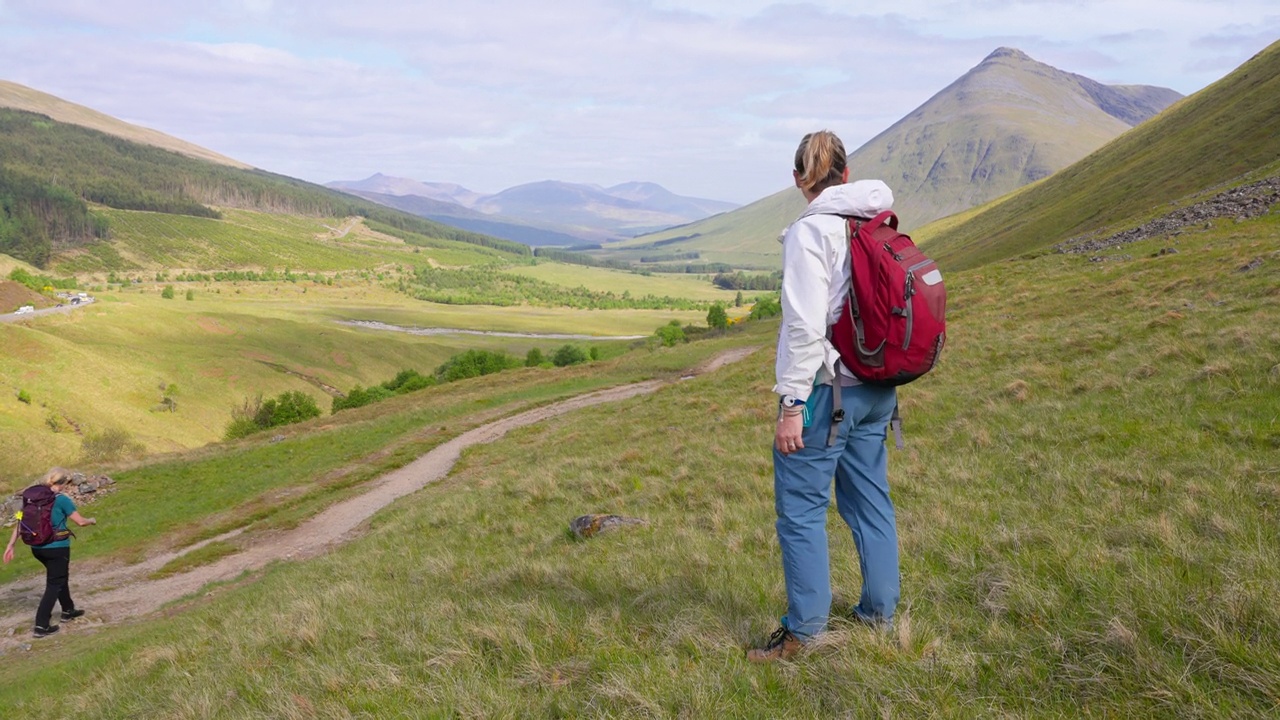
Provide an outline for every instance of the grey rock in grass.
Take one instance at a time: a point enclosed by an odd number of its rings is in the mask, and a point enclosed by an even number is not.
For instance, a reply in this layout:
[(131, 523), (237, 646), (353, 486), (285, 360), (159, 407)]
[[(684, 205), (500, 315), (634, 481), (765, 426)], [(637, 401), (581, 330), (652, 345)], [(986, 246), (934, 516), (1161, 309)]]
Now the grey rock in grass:
[(1240, 273), (1249, 272), (1262, 266), (1263, 262), (1261, 258), (1255, 258), (1255, 259), (1244, 265), (1238, 268), (1236, 272)]
[[(103, 475), (89, 475), (78, 471), (69, 473), (69, 480), (62, 491), (78, 505), (84, 505), (114, 489), (114, 482), (110, 477)], [(0, 500), (0, 526), (9, 527), (16, 523), (15, 515), (22, 507), (21, 492), (10, 497)]]
[(1265, 215), (1280, 207), (1280, 176), (1273, 177), (1222, 192), (1207, 200), (1168, 213), (1135, 228), (1105, 237), (1098, 231), (1069, 239), (1054, 246), (1055, 252), (1090, 254), (1131, 242), (1159, 236), (1177, 237), (1194, 225), (1210, 230), (1214, 218), (1233, 217), (1237, 223)]
[(626, 517), (612, 514), (592, 514), (576, 517), (569, 524), (571, 530), (577, 538), (585, 539), (590, 538), (600, 533), (631, 525), (647, 526), (648, 522), (642, 519)]

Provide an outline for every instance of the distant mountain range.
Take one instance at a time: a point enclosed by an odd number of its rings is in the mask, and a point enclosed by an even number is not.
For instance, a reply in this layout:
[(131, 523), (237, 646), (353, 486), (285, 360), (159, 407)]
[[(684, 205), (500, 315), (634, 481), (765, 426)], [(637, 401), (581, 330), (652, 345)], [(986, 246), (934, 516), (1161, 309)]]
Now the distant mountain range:
[[(937, 219), (981, 204), (1050, 175), (1080, 159), (1177, 101), (1182, 95), (1170, 89), (1136, 85), (1108, 85), (1037, 62), (1019, 50), (1001, 47), (945, 89), (849, 155), (852, 178), (883, 178), (895, 192), (895, 208), (908, 231)], [(701, 251), (703, 258), (748, 265), (773, 266), (779, 253), (776, 235), (803, 210), (805, 203), (798, 190), (792, 187), (737, 210), (688, 225), (618, 243), (609, 247), (650, 253), (655, 246), (671, 252)]]
[(596, 185), (546, 181), (523, 184), (492, 195), (482, 195), (455, 184), (422, 182), (378, 173), (361, 181), (333, 181), (327, 186), (450, 225), (532, 245), (575, 245), (604, 242), (699, 220), (738, 207), (731, 203), (677, 195), (654, 183), (630, 182), (606, 188)]

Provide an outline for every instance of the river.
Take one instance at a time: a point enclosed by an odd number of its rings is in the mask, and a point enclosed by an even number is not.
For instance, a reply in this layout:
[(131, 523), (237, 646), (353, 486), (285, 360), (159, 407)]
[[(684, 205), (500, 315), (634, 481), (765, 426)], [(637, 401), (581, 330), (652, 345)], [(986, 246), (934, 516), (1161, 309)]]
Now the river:
[(439, 335), (473, 335), (533, 339), (562, 340), (634, 340), (648, 337), (643, 335), (617, 336), (603, 336), (576, 334), (532, 333), (489, 331), (449, 328), (427, 328), (398, 326), (377, 321), (361, 320), (338, 321), (339, 324), (378, 330), (400, 332), (416, 335), (434, 336)]

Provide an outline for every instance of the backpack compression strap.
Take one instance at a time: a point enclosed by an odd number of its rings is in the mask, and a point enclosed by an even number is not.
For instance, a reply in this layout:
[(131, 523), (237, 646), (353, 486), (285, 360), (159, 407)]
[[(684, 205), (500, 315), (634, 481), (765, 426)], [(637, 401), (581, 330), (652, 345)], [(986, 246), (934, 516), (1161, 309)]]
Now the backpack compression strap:
[[(832, 386), (833, 408), (830, 428), (827, 441), (827, 447), (834, 445), (840, 425), (844, 419), (845, 413), (842, 407), (842, 387), (839, 376), (839, 364), (837, 363), (836, 377), (833, 379)], [(894, 434), (895, 446), (899, 451), (905, 448), (903, 437), (902, 428), (903, 421), (899, 410), (899, 406), (896, 402), (889, 424), (889, 430)]]

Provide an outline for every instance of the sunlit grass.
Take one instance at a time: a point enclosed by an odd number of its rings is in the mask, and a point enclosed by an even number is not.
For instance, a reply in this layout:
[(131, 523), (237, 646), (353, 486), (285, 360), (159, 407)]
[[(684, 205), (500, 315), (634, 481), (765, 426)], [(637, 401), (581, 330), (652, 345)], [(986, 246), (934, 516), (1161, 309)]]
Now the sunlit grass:
[[(632, 297), (651, 295), (658, 297), (688, 298), (693, 300), (716, 301), (732, 306), (737, 292), (718, 288), (709, 281), (710, 275), (672, 274), (643, 275), (627, 271), (571, 265), (560, 263), (540, 262), (535, 265), (515, 266), (504, 272), (528, 276), (563, 287), (574, 287), (581, 286), (593, 291), (616, 293), (629, 292)], [(745, 296), (750, 297), (756, 293), (744, 292)]]
[[(951, 274), (951, 340), (938, 372), (901, 392), (908, 447), (890, 459), (902, 548), (904, 600), (894, 634), (883, 636), (837, 619), (831, 636), (793, 663), (748, 666), (742, 650), (771, 632), (785, 603), (773, 519), (769, 446), (774, 415), (769, 347), (736, 366), (616, 405), (595, 407), (524, 429), (467, 453), (452, 476), (378, 514), (369, 535), (320, 559), (273, 568), (252, 585), (227, 589), (187, 613), (42, 644), (6, 674), (0, 702), (14, 711), (116, 717), (571, 716), (800, 717), (1267, 717), (1280, 698), (1280, 478), (1280, 369), (1280, 219), (1270, 218), (1181, 236), (1174, 255), (1154, 256), (1158, 242), (1134, 244), (1101, 263), (1057, 255)], [(837, 612), (854, 600), (859, 583), (851, 539), (831, 512)], [(650, 524), (576, 543), (564, 531), (572, 516), (611, 511), (646, 519)]]
[[(151, 452), (176, 451), (221, 439), (233, 406), (247, 396), (297, 390), (312, 394), (326, 411), (332, 400), (317, 382), (346, 391), (356, 385), (378, 384), (409, 367), (428, 374), (452, 355), (473, 348), (505, 351), (521, 357), (534, 346), (549, 355), (566, 340), (466, 335), (420, 336), (339, 325), (338, 320), (375, 320), (408, 327), (443, 327), (511, 332), (599, 335), (606, 344), (608, 336), (645, 336), (670, 321), (705, 324), (705, 312), (575, 310), (564, 308), (446, 306), (411, 301), (374, 281), (350, 280), (330, 286), (311, 283), (177, 283), (177, 300), (161, 299), (161, 284), (148, 283), (129, 290), (98, 293), (99, 303), (71, 314), (26, 323), (0, 325), (0, 389), (0, 426), (13, 428), (0, 434), (0, 490), (14, 488), (53, 465), (76, 463), (83, 434), (121, 426)], [(176, 386), (177, 413), (159, 410), (165, 387)], [(19, 388), (32, 395), (31, 405), (16, 401)], [(191, 288), (194, 300), (181, 299)]]

